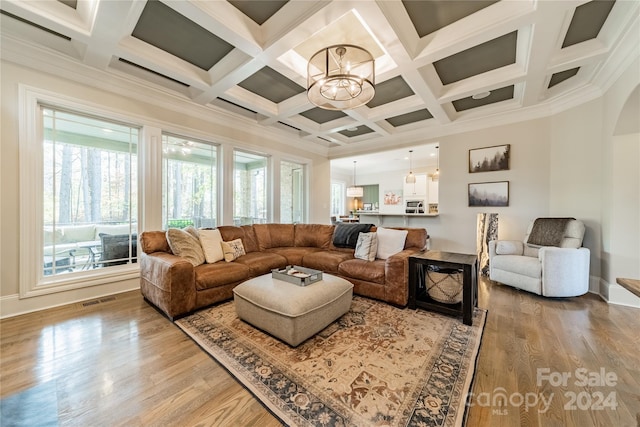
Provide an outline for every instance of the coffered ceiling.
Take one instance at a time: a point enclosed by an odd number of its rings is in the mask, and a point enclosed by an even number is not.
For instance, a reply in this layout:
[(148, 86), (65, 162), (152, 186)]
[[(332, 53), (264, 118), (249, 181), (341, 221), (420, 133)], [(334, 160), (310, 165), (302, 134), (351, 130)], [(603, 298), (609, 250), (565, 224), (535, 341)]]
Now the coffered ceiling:
[[(334, 157), (412, 145), (441, 135), (554, 113), (602, 95), (633, 57), (638, 56), (640, 1), (486, 1), (348, 0), (230, 1), (86, 0), (48, 1), (2, 0), (2, 58), (21, 63), (21, 47), (43, 48), (42, 62), (56, 57), (121, 77), (151, 90), (176, 96), (216, 113), (230, 113), (243, 123), (280, 132), (284, 138)], [(306, 97), (306, 64), (311, 55), (321, 48), (338, 43), (356, 44), (369, 50), (376, 59), (376, 95), (367, 105), (348, 111), (328, 111), (314, 107)]]

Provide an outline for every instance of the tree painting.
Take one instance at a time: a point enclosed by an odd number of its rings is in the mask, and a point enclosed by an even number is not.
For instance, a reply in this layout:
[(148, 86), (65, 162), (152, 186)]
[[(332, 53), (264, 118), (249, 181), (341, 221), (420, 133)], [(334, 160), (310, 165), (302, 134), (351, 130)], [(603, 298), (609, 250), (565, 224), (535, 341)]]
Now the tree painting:
[(503, 181), (501, 182), (475, 183), (469, 184), (468, 189), (468, 205), (471, 207), (483, 206), (504, 207), (509, 205), (509, 181)]
[(508, 170), (509, 168), (510, 148), (510, 144), (503, 145), (469, 150), (469, 173)]

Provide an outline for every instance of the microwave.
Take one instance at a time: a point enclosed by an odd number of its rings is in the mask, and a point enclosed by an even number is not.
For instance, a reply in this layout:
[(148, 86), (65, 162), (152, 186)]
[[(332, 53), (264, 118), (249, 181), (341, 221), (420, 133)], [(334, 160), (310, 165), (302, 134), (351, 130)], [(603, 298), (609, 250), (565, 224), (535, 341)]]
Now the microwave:
[(410, 214), (424, 214), (425, 212), (425, 201), (423, 200), (409, 199), (411, 200), (406, 200), (405, 207), (405, 213)]

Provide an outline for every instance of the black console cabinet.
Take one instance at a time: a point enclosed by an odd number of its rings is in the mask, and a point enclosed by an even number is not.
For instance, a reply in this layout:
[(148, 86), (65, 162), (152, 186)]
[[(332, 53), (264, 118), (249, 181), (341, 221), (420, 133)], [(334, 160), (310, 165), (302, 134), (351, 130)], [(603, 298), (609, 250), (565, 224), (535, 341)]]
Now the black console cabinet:
[[(412, 309), (421, 308), (457, 316), (462, 314), (464, 324), (471, 325), (473, 321), (473, 311), (477, 304), (477, 256), (464, 254), (435, 251), (424, 251), (409, 257), (409, 296), (408, 307)], [(429, 264), (445, 268), (463, 269), (463, 298), (462, 303), (454, 304), (447, 304), (436, 301), (429, 297), (426, 291), (426, 281), (425, 272)]]

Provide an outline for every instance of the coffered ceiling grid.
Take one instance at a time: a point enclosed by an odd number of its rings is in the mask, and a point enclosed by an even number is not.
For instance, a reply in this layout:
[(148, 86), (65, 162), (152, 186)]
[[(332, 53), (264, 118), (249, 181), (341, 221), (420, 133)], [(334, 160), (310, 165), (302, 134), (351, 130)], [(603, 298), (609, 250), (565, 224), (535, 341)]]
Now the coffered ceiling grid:
[[(76, 2), (5, 0), (1, 3), (3, 43), (19, 43), (47, 49), (82, 65), (106, 71), (162, 92), (175, 94), (214, 113), (223, 110), (260, 126), (274, 128), (313, 147), (325, 147), (330, 156), (410, 144), (435, 135), (490, 123), (502, 117), (526, 116), (531, 109), (553, 111), (556, 104), (584, 103), (593, 91), (608, 84), (620, 62), (613, 54), (618, 50), (638, 55), (640, 2), (626, 0), (595, 2), (580, 0), (546, 1), (468, 1), (338, 0), (240, 1), (80, 0)], [(364, 46), (376, 53), (376, 96), (368, 105), (335, 114), (319, 111), (305, 97), (307, 56), (315, 49), (341, 42)], [(474, 100), (487, 91), (487, 97)]]

